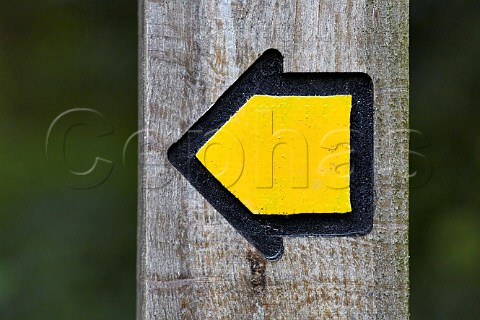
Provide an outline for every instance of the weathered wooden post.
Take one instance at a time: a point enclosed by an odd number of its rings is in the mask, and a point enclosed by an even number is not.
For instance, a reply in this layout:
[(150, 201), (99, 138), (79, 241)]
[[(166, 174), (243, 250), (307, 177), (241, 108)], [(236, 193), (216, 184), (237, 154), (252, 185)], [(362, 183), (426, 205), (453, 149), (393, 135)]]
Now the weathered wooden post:
[[(138, 319), (408, 319), (408, 1), (404, 0), (267, 0), (205, 0), (163, 1), (140, 1), (140, 99), (138, 251)], [(247, 241), (167, 160), (167, 151), (266, 50), (272, 47), (284, 55), (284, 72), (335, 72), (362, 72), (372, 77), (374, 90), (373, 125), (373, 230), (366, 235), (357, 237), (285, 237), (283, 257), (277, 261), (267, 261), (269, 249), (257, 251), (254, 236)], [(350, 86), (348, 78), (344, 87), (337, 84), (337, 91)]]

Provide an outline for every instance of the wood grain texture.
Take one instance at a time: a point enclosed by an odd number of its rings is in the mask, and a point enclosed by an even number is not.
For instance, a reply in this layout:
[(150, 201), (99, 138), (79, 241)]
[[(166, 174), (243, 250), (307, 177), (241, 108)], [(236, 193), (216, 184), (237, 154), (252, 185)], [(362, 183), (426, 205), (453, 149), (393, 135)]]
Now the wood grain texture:
[[(138, 319), (408, 319), (408, 0), (217, 0), (159, 1), (140, 2), (140, 97), (138, 269)], [(267, 262), (211, 207), (167, 161), (166, 151), (215, 101), (258, 56), (268, 48), (277, 48), (285, 56), (285, 72), (359, 71), (368, 73), (375, 82), (375, 216), (373, 232), (367, 236), (356, 238), (284, 238), (285, 254), (279, 262)]]

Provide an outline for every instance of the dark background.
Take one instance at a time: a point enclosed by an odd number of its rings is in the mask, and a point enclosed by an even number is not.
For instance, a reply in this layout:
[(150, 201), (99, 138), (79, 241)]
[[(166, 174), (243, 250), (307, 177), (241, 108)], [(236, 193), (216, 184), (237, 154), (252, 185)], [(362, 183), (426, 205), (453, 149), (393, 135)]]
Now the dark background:
[[(0, 319), (70, 319), (135, 319), (136, 199), (136, 144), (127, 149), (125, 164), (122, 158), (124, 143), (137, 129), (137, 1), (70, 0), (14, 1), (2, 1), (0, 9), (0, 205)], [(88, 189), (73, 189), (62, 184), (68, 174), (58, 163), (58, 159), (47, 161), (45, 150), (46, 135), (52, 121), (63, 112), (74, 108), (91, 108), (101, 113), (114, 129), (114, 133), (101, 137), (96, 137), (95, 114), (77, 114), (84, 124), (73, 127), (68, 135), (66, 153), (68, 166), (77, 171), (85, 171), (91, 167), (97, 155), (113, 162), (114, 166), (109, 178), (97, 187)], [(63, 134), (68, 122), (59, 124), (53, 138), (54, 144)], [(83, 187), (83, 180), (80, 175), (78, 182)], [(91, 180), (92, 186), (99, 183)]]
[(433, 167), (432, 177), (425, 186), (411, 190), (410, 198), (411, 307), (412, 319), (479, 319), (480, 312), (480, 121), (480, 0), (457, 1), (435, 0), (416, 0), (411, 2), (411, 43), (410, 58), (411, 82), (410, 127), (422, 132), (429, 145), (418, 139), (418, 135), (412, 136), (411, 149), (415, 150), (416, 143), (427, 148), (417, 150), (427, 156)]
[[(136, 138), (123, 152), (126, 141), (137, 129), (137, 5), (135, 1), (119, 0), (115, 1), (71, 0), (20, 1), (2, 0), (0, 12), (0, 292), (0, 319), (134, 319), (135, 310), (136, 158)], [(411, 103), (410, 114), (412, 133), (411, 171), (416, 173), (412, 180), (410, 220), (411, 280), (411, 319), (476, 319), (480, 313), (480, 186), (478, 181), (480, 157), (480, 89), (480, 4), (478, 0), (454, 1), (411, 1)], [(85, 112), (78, 116), (80, 123), (60, 123), (51, 134), (51, 140), (61, 146), (61, 128), (70, 128), (66, 145), (65, 159), (70, 169), (81, 172), (89, 169), (97, 156), (107, 159), (114, 165), (111, 173), (104, 182), (78, 175), (78, 181), (67, 181), (64, 171), (58, 169), (59, 157), (55, 154), (47, 160), (45, 146), (48, 129), (57, 115), (74, 108), (92, 108), (102, 115)], [(113, 133), (97, 137), (101, 131), (111, 125)]]

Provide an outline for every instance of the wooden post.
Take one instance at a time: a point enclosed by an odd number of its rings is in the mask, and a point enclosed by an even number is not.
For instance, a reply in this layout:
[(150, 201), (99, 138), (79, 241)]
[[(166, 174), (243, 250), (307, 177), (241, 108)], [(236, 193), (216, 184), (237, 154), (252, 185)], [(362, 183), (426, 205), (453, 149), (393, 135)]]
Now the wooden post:
[[(153, 0), (140, 2), (140, 97), (138, 259), (138, 319), (408, 319), (408, 33), (408, 0), (205, 0), (163, 1)], [(285, 72), (366, 72), (373, 78), (375, 94), (374, 124), (375, 206), (373, 231), (365, 237), (319, 238), (284, 238), (285, 252), (283, 258), (276, 262), (267, 261), (238, 233), (202, 197), (166, 160), (166, 151), (216, 100), (259, 55), (269, 48), (277, 48), (285, 56)]]

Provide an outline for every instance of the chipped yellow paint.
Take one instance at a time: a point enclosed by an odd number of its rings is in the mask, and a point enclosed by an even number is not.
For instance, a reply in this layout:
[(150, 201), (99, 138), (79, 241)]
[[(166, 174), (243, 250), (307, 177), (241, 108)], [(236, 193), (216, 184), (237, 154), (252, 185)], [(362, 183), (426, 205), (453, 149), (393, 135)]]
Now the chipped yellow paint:
[(252, 212), (256, 214), (339, 213), (351, 212), (350, 193), (350, 116), (352, 96), (273, 96), (255, 95), (250, 99), (203, 145), (196, 155), (202, 164), (234, 195)]

